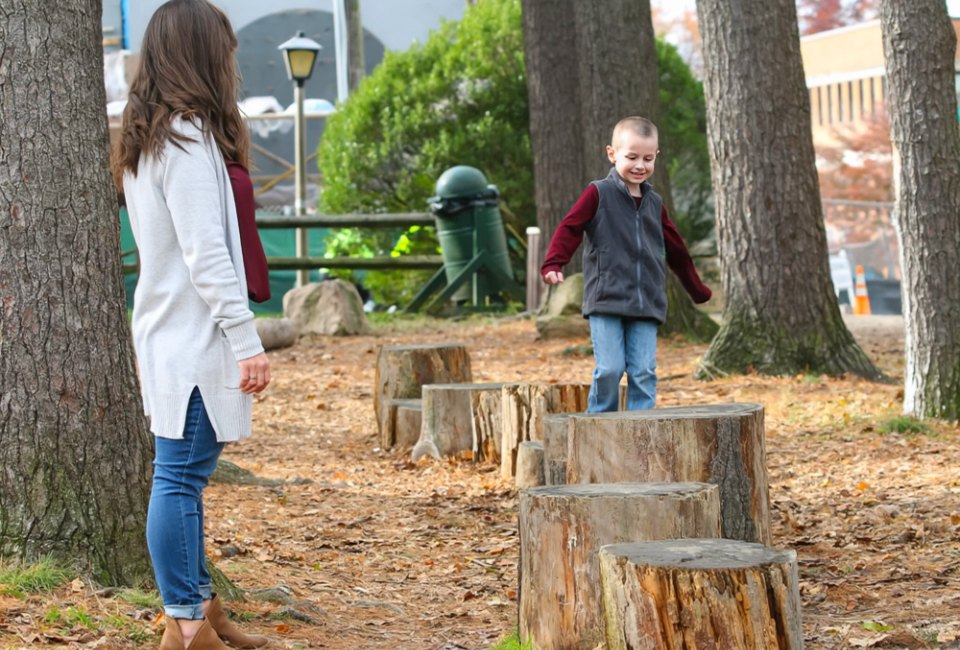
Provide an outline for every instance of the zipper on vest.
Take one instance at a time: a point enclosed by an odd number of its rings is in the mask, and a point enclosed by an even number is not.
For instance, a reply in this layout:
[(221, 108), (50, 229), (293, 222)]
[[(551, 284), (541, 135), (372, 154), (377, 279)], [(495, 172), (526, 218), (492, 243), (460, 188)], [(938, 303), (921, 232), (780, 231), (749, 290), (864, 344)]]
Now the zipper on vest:
[(644, 249), (642, 240), (641, 215), (641, 209), (643, 201), (646, 197), (645, 193), (641, 198), (640, 205), (636, 205), (635, 213), (636, 215), (635, 223), (636, 235), (636, 240), (639, 253), (635, 263), (636, 267), (636, 279), (637, 293), (640, 310), (644, 308), (643, 292), (641, 282), (641, 262)]

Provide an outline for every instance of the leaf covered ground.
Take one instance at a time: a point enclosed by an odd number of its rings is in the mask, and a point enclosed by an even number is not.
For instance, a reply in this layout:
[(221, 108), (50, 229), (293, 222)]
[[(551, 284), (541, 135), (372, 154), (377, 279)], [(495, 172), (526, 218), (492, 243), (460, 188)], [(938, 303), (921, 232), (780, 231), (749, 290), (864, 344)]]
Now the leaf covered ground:
[[(493, 467), (462, 461), (409, 462), (407, 452), (379, 449), (372, 399), (375, 360), (379, 345), (461, 341), (469, 346), (475, 381), (589, 381), (593, 358), (577, 353), (584, 340), (539, 341), (532, 320), (475, 318), (464, 321), (399, 321), (368, 337), (306, 339), (293, 348), (271, 353), (275, 380), (254, 406), (254, 438), (228, 448), (224, 458), (260, 476), (284, 480), (270, 485), (213, 484), (207, 491), (208, 551), (216, 566), (247, 593), (247, 600), (227, 607), (250, 628), (271, 635), (279, 648), (487, 649), (516, 627), (517, 494)], [(886, 385), (853, 378), (736, 376), (705, 383), (691, 377), (705, 346), (674, 340), (660, 341), (660, 406), (749, 401), (764, 404), (775, 545), (798, 551), (806, 648), (960, 648), (960, 430), (952, 423), (919, 423), (899, 416), (902, 398), (903, 338), (900, 321), (851, 320), (851, 328), (868, 353), (894, 381)], [(105, 590), (70, 575), (49, 591), (0, 585), (0, 647), (155, 648), (162, 628), (150, 592)]]

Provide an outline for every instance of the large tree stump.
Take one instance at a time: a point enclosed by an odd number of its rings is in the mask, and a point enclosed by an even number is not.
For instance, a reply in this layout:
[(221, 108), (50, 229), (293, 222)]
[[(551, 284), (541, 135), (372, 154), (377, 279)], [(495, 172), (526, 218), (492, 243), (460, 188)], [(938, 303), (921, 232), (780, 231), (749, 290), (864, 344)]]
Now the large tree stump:
[(638, 648), (657, 650), (797, 650), (803, 647), (796, 555), (794, 551), (780, 551), (758, 544), (722, 539), (691, 539), (618, 544), (602, 547), (599, 556), (607, 650)]
[(544, 472), (544, 450), (543, 441), (523, 441), (519, 446), (517, 457), (516, 484), (517, 488), (527, 488), (545, 485)]
[(707, 537), (719, 535), (719, 500), (716, 486), (698, 483), (597, 484), (541, 487), (521, 491), (519, 509), (520, 553), (520, 584), (519, 597), (520, 635), (523, 640), (532, 639), (535, 648), (593, 650), (604, 638), (597, 553), (602, 545), (632, 541), (687, 537)]
[(512, 478), (516, 473), (517, 453), (519, 445), (525, 441), (544, 440), (543, 421), (548, 414), (558, 413), (581, 412), (586, 410), (589, 384), (518, 383), (505, 385), (502, 389), (502, 439), (500, 444), (501, 476), (506, 479)]
[(396, 441), (384, 434), (389, 414), (388, 399), (420, 399), (423, 384), (470, 382), (472, 377), (469, 355), (465, 346), (458, 344), (435, 344), (433, 345), (383, 346), (379, 350), (375, 374), (374, 403), (378, 429), (381, 435), (381, 447), (385, 449), (392, 447)]
[(462, 455), (477, 460), (484, 460), (486, 453), (495, 456), (494, 439), (499, 434), (500, 418), (499, 402), (502, 383), (491, 383), (465, 384), (431, 384), (423, 387), (422, 408), (422, 421), (420, 437), (412, 452), (412, 459), (416, 461), (428, 454), (438, 458), (445, 456)]
[(385, 449), (394, 446), (402, 448), (409, 448), (415, 445), (419, 438), (421, 430), (422, 412), (422, 399), (391, 399), (386, 401), (387, 416), (381, 435), (381, 447)]
[(669, 408), (602, 414), (578, 414), (569, 416), (567, 430), (566, 483), (600, 483), (678, 481), (695, 481), (718, 484), (724, 538), (771, 544), (770, 512), (765, 454), (763, 407), (756, 404), (726, 404), (706, 406)]
[(545, 417), (543, 422), (544, 444), (544, 472), (546, 485), (566, 485), (567, 433), (569, 425), (569, 414), (557, 414)]

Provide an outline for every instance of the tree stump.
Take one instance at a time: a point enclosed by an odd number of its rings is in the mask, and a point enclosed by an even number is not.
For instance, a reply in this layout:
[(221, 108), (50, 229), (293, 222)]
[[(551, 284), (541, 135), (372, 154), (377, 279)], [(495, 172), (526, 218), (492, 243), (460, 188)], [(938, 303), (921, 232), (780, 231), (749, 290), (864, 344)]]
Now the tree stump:
[(502, 390), (502, 439), (500, 444), (501, 476), (507, 480), (516, 474), (518, 446), (526, 440), (544, 440), (543, 421), (547, 415), (555, 413), (581, 412), (586, 410), (589, 384), (519, 383), (505, 385)]
[(569, 425), (569, 416), (565, 414), (557, 414), (545, 417), (543, 422), (544, 442), (544, 475), (546, 485), (566, 485), (567, 433)]
[(516, 484), (517, 488), (527, 488), (541, 486), (545, 484), (544, 473), (544, 448), (543, 441), (524, 441), (519, 445), (517, 457)]
[(607, 649), (648, 648), (652, 650), (798, 650), (803, 648), (796, 555), (794, 551), (780, 551), (758, 544), (722, 539), (673, 540), (609, 545), (600, 550), (599, 559)]
[(391, 399), (386, 401), (387, 413), (385, 425), (381, 433), (381, 448), (385, 449), (395, 446), (402, 448), (409, 448), (415, 445), (420, 436), (422, 415), (422, 399)]
[(379, 349), (375, 374), (374, 405), (382, 448), (386, 449), (395, 445), (395, 440), (388, 438), (384, 435), (389, 412), (386, 400), (395, 399), (420, 399), (422, 385), (438, 383), (471, 382), (472, 376), (469, 355), (465, 346), (458, 344), (432, 344), (434, 345), (383, 346)]
[(597, 554), (601, 546), (629, 541), (685, 537), (708, 537), (720, 534), (717, 486), (697, 483), (625, 483), (552, 486), (521, 490), (519, 503), (520, 569), (519, 607), (521, 640), (532, 640), (536, 648), (593, 650), (604, 638)]
[(414, 447), (412, 457), (414, 462), (428, 454), (437, 458), (461, 454), (475, 460), (483, 460), (486, 454), (495, 455), (494, 439), (499, 432), (500, 414), (499, 402), (502, 383), (465, 384), (431, 384), (423, 387), (422, 408), (422, 422), (419, 440)]
[(756, 404), (726, 404), (694, 407), (680, 407), (602, 414), (579, 414), (569, 416), (566, 450), (566, 483), (601, 483), (679, 481), (697, 481), (719, 485), (723, 538), (771, 544), (770, 512), (765, 454), (763, 407)]

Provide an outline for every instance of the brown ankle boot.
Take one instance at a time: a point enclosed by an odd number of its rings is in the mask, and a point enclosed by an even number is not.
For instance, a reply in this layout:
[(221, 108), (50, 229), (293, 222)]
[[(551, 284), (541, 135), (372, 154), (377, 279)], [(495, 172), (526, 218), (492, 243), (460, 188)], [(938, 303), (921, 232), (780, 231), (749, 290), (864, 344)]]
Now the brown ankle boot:
[(161, 642), (159, 650), (229, 650), (223, 643), (211, 626), (209, 620), (205, 620), (188, 647), (184, 649), (184, 639), (179, 625), (174, 618), (167, 617), (165, 630)]
[(262, 648), (268, 644), (269, 640), (263, 636), (246, 634), (238, 629), (227, 617), (221, 605), (219, 597), (214, 595), (209, 605), (206, 616), (212, 627), (223, 642), (235, 648), (247, 650)]

